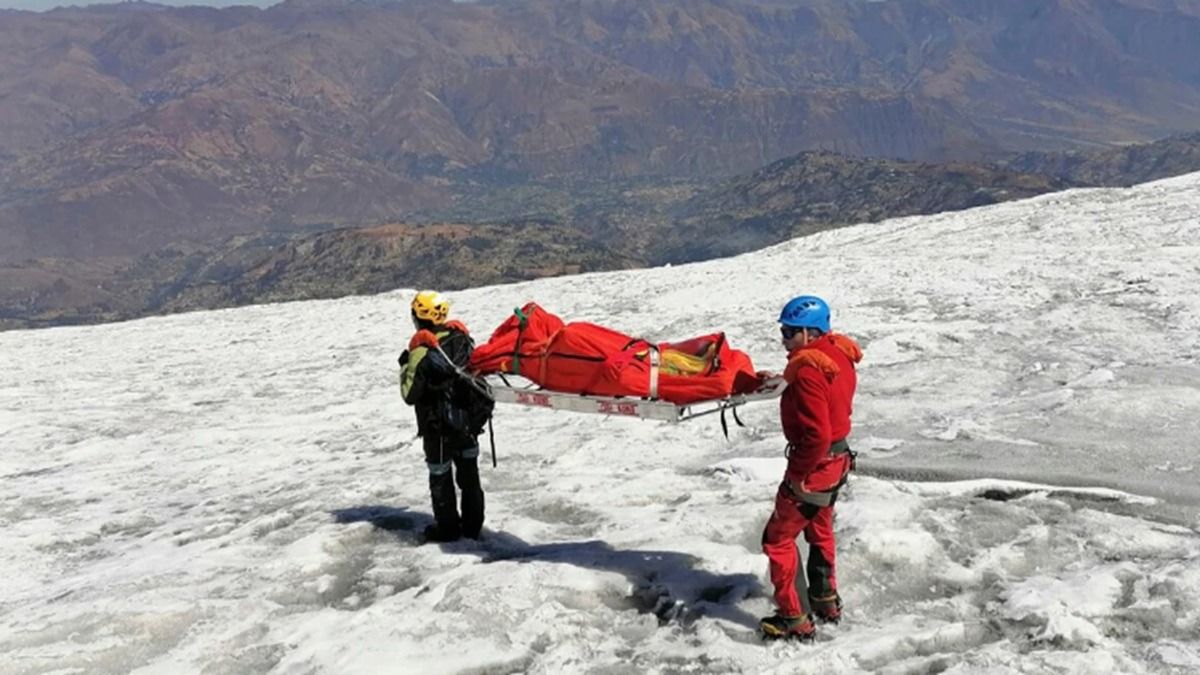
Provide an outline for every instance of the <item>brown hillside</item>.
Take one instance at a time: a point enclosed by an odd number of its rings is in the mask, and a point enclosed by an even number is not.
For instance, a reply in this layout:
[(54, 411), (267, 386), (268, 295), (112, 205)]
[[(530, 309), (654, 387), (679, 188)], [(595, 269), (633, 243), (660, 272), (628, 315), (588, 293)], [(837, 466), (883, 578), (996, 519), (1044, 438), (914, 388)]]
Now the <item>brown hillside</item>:
[(596, 180), (628, 176), (701, 177), (732, 175), (808, 149), (920, 160), (997, 157), (1004, 151), (1139, 141), (1194, 127), (1200, 114), (1200, 5), (1169, 0), (1064, 0), (860, 2), (841, 0), (668, 0), (652, 3), (629, 0), (518, 0), (497, 3), (292, 1), (265, 9), (168, 8), (136, 3), (2, 15), (0, 28), (0, 262), (39, 256), (134, 255), (180, 240), (211, 243), (233, 234), (404, 220), (414, 211), (448, 207), (457, 186), (576, 176)]

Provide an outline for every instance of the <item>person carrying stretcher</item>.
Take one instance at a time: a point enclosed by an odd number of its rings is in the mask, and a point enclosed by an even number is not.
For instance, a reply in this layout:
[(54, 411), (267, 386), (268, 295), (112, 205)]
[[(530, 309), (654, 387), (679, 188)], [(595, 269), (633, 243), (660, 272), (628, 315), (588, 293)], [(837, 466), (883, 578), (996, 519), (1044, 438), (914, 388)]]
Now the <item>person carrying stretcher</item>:
[[(435, 523), (424, 530), (425, 541), (450, 542), (462, 537), (479, 538), (484, 520), (485, 502), (478, 467), (479, 447), (477, 437), (482, 429), (478, 420), (473, 419), (475, 393), (464, 382), (461, 370), (469, 361), (474, 345), (465, 326), (460, 321), (448, 320), (449, 302), (436, 292), (424, 290), (415, 296), (411, 304), (411, 318), (416, 331), (399, 359), (401, 388), (404, 401), (415, 408), (418, 434), (422, 437)], [(462, 512), (460, 518), (455, 489), (455, 478), (461, 491)]]
[[(777, 613), (762, 619), (759, 626), (765, 639), (812, 639), (817, 631), (813, 620), (835, 623), (840, 620), (842, 605), (837, 589), (834, 524), (834, 505), (840, 488), (845, 484), (855, 457), (846, 441), (851, 429), (852, 404), (857, 382), (855, 366), (862, 358), (861, 348), (850, 338), (830, 331), (830, 306), (816, 296), (800, 296), (787, 303), (780, 316), (782, 343), (788, 354), (788, 364), (783, 374), (787, 384), (780, 401), (781, 424), (787, 441), (787, 468), (775, 498), (774, 509), (763, 532), (762, 547), (769, 560), (769, 574), (773, 587)], [(802, 532), (809, 547), (806, 573), (800, 570), (800, 557), (796, 539)]]

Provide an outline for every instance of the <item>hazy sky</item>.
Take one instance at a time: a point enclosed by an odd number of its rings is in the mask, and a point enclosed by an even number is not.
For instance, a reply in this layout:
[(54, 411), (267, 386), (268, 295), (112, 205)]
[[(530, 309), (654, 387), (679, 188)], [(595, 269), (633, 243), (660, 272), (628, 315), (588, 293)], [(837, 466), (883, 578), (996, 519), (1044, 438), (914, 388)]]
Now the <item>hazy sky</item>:
[[(96, 4), (113, 4), (107, 0), (99, 2), (92, 2), (85, 0), (0, 0), (0, 9), (15, 9), (40, 11), (62, 6), (78, 6)], [(194, 5), (201, 5), (222, 7), (236, 5), (251, 5), (263, 7), (275, 4), (280, 0), (153, 0), (158, 4), (177, 6)]]

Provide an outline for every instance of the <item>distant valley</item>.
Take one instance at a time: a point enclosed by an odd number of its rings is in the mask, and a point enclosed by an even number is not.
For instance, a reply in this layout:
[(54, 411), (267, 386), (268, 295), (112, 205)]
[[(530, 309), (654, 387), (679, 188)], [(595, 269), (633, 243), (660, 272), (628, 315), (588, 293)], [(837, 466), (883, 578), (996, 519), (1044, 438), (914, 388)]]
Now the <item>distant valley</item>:
[(141, 1), (0, 16), (0, 259), (133, 257), (179, 243), (214, 244), (232, 236), (414, 221), (416, 213), (449, 209), (467, 189), (494, 191), (536, 182), (602, 184), (620, 180), (732, 178), (804, 151), (919, 161), (997, 162), (1015, 152), (1105, 149), (1196, 130), (1200, 112), (1200, 4), (1173, 0), (1038, 1), (918, 0), (659, 0), (452, 2), (448, 0), (289, 0), (268, 8), (161, 7)]
[[(933, 164), (847, 157), (825, 152), (801, 153), (740, 177), (706, 184), (698, 180), (529, 183), (507, 189), (463, 194), (454, 209), (421, 214), (432, 221), (302, 233), (275, 233), (234, 237), (214, 246), (178, 245), (131, 259), (73, 260), (53, 257), (0, 266), (0, 329), (119, 320), (162, 313), (383, 291), (402, 286), (453, 289), (554, 275), (690, 261), (740, 253), (824, 229), (899, 216), (970, 208), (1077, 186), (1118, 186), (1200, 170), (1200, 133), (1117, 150), (1066, 154), (1027, 154), (998, 165), (961, 163)], [(500, 215), (502, 222), (477, 222), (488, 214)]]
[(1195, 139), (1200, 111), (1200, 5), (1172, 0), (1040, 1), (896, 0), (629, 0), (452, 2), (448, 0), (289, 0), (268, 8), (169, 7), (139, 2), (0, 14), (0, 327), (104, 321), (200, 308), (375, 291), (404, 284), (453, 288), (563, 273), (696, 260), (743, 251), (825, 228), (899, 215), (963, 208), (1074, 186), (1135, 182), (1195, 169)]

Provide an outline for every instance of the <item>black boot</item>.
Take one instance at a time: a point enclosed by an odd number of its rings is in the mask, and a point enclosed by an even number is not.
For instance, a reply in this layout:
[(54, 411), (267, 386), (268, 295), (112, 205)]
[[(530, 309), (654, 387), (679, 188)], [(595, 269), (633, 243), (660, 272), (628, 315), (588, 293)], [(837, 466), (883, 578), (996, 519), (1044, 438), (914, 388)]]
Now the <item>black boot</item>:
[(459, 540), (461, 536), (460, 532), (456, 528), (454, 530), (443, 528), (438, 524), (431, 524), (424, 529), (423, 536), (424, 542), (442, 543), (451, 542)]
[(842, 603), (838, 594), (836, 591), (822, 596), (810, 596), (810, 604), (813, 613), (817, 620), (823, 623), (835, 624), (839, 623), (842, 615)]

